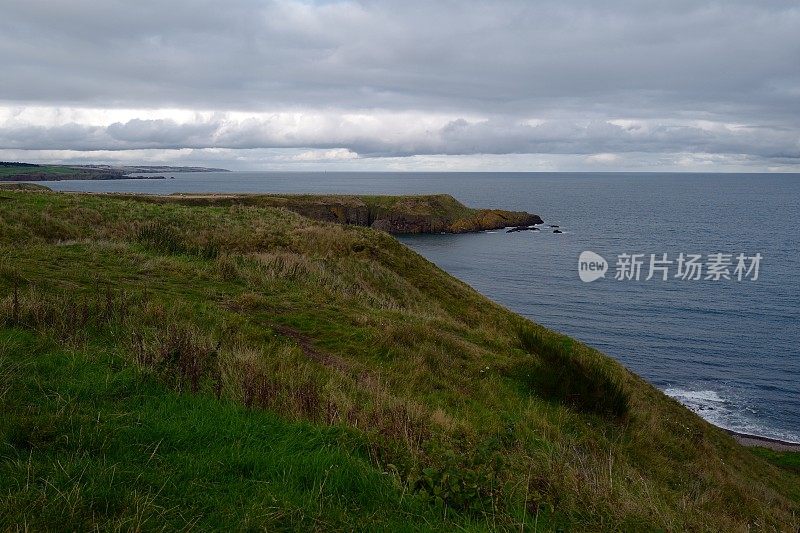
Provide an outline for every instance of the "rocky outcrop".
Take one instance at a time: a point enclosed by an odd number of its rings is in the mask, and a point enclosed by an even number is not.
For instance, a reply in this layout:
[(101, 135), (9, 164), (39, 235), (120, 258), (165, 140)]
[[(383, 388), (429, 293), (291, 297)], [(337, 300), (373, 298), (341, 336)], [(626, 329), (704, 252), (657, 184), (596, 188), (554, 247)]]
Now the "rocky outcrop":
[(526, 231), (541, 231), (535, 226), (531, 225), (529, 226), (520, 226), (511, 228), (506, 231), (506, 233), (512, 233)]
[[(462, 233), (499, 229), (511, 226), (530, 226), (544, 222), (538, 215), (522, 212), (499, 210), (478, 210), (467, 208), (450, 196), (441, 195), (430, 197), (399, 197), (397, 202), (373, 201), (376, 197), (320, 200), (303, 203), (287, 202), (286, 208), (314, 219), (370, 227), (392, 234)], [(380, 201), (387, 197), (378, 197)]]
[(476, 209), (468, 208), (449, 195), (403, 196), (291, 195), (189, 195), (178, 194), (166, 196), (125, 196), (142, 201), (162, 203), (173, 202), (189, 205), (240, 205), (256, 207), (276, 207), (286, 209), (316, 220), (369, 227), (394, 234), (449, 233), (461, 233), (500, 229), (508, 227), (527, 227), (544, 222), (538, 215), (528, 213), (495, 209)]

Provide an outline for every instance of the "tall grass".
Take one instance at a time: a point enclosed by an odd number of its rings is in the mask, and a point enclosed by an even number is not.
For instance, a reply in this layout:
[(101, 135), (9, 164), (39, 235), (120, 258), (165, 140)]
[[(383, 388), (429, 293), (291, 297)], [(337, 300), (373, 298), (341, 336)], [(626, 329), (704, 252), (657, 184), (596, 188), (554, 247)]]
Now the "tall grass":
[(182, 236), (180, 232), (173, 226), (156, 221), (143, 224), (137, 229), (136, 236), (138, 242), (157, 252), (171, 254), (187, 254), (205, 258), (216, 258), (220, 250), (216, 244), (207, 242), (203, 243), (192, 242)]
[(610, 377), (606, 371), (598, 365), (576, 356), (572, 349), (573, 342), (570, 338), (545, 335), (528, 328), (520, 328), (518, 334), (521, 347), (526, 351), (537, 356), (536, 360), (524, 361), (516, 366), (514, 370), (515, 377), (521, 380), (528, 389), (546, 399), (558, 402), (580, 411), (618, 419), (625, 417), (629, 411), (629, 396), (621, 384)]

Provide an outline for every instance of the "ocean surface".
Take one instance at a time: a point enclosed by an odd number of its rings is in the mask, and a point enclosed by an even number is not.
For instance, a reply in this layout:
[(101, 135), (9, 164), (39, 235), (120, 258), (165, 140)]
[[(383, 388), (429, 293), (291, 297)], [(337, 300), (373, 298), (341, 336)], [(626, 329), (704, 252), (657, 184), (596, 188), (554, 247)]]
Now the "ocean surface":
[[(70, 181), (47, 183), (56, 190), (107, 191), (150, 193), (197, 192), (347, 193), (392, 194), (448, 193), (470, 206), (525, 210), (541, 215), (546, 222), (541, 231), (510, 233), (500, 231), (461, 235), (429, 235), (400, 238), (404, 243), (488, 297), (537, 322), (577, 338), (609, 354), (711, 422), (735, 431), (800, 442), (800, 179), (800, 174), (550, 173), (380, 173), (236, 172), (228, 173), (176, 174), (169, 180)], [(711, 253), (732, 254), (728, 280), (700, 279), (676, 279), (677, 264), (666, 265), (669, 279), (663, 282), (661, 270), (648, 281), (651, 254), (676, 262), (680, 253), (701, 255), (701, 264), (706, 268)], [(585, 251), (594, 251), (609, 263), (605, 277), (587, 284), (579, 278), (578, 256)], [(615, 279), (620, 254), (643, 254), (640, 279)], [(762, 254), (756, 281), (753, 270), (739, 282), (734, 273), (739, 253), (747, 258)], [(548, 224), (559, 225), (563, 234), (555, 234)]]

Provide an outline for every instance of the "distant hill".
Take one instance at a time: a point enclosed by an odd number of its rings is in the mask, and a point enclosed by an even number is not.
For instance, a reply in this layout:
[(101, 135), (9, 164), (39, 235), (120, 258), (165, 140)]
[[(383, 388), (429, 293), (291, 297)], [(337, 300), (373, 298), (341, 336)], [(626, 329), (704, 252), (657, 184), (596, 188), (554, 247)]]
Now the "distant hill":
[(179, 173), (184, 172), (228, 172), (224, 169), (199, 167), (148, 166), (78, 165), (44, 165), (15, 162), (0, 162), (0, 181), (48, 181), (71, 180), (102, 180), (125, 179), (163, 179), (163, 176), (136, 176), (136, 174)]
[(38, 167), (39, 165), (27, 163), (13, 162), (4, 162), (0, 161), (0, 167), (7, 167), (11, 168), (24, 167)]

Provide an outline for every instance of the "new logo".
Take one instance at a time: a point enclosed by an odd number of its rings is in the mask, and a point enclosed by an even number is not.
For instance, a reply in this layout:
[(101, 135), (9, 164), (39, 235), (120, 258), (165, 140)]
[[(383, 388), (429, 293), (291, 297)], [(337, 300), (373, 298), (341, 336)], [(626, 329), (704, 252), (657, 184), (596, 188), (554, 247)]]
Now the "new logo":
[(583, 251), (579, 257), (579, 277), (584, 282), (590, 282), (605, 276), (608, 269), (608, 262), (601, 256), (591, 251)]

